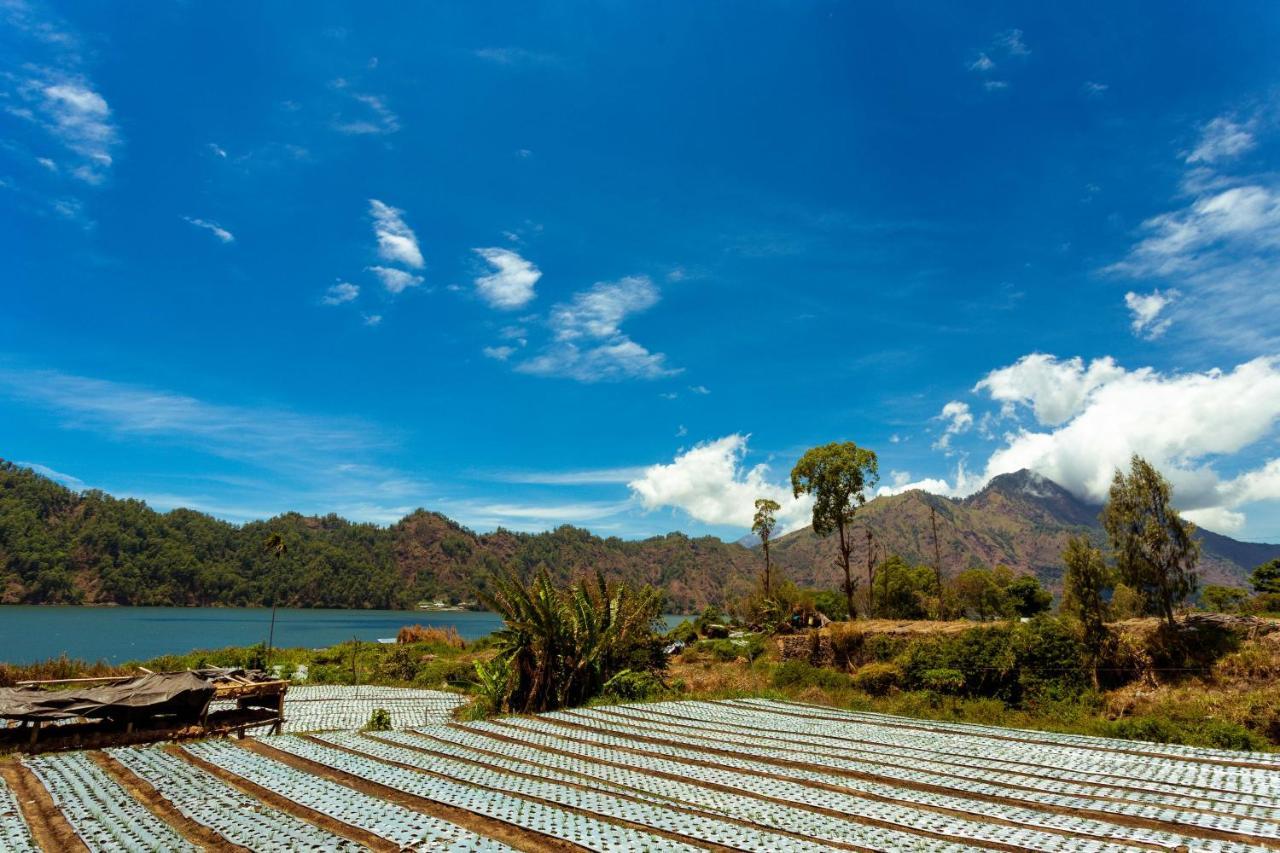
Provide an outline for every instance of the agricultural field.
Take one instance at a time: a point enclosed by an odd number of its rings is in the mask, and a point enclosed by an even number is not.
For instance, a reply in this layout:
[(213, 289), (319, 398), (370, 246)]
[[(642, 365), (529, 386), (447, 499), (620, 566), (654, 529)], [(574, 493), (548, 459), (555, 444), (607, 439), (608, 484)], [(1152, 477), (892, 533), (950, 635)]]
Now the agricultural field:
[(1280, 850), (1280, 756), (935, 722), (759, 699), (607, 706), (471, 723), (441, 722), (390, 731), (344, 731), (46, 755), (0, 764), (0, 848), (7, 850), (495, 850), (695, 850), (794, 851), (855, 850), (1150, 851), (1183, 849), (1216, 853)]

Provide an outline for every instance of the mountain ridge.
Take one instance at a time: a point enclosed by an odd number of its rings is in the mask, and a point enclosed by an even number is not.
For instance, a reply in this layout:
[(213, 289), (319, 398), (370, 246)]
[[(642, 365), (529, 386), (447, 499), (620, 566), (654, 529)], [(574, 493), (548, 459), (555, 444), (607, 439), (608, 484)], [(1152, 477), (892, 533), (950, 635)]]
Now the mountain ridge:
[[(472, 601), (484, 591), (488, 576), (505, 565), (527, 575), (545, 566), (558, 583), (597, 569), (612, 577), (662, 588), (673, 611), (688, 612), (734, 600), (750, 592), (761, 570), (760, 553), (742, 544), (675, 532), (640, 540), (607, 539), (568, 525), (537, 534), (501, 530), (479, 534), (437, 512), (418, 510), (386, 528), (330, 516), (287, 514), (238, 526), (186, 509), (159, 513), (137, 500), (115, 498), (98, 491), (75, 492), (31, 470), (0, 460), (0, 603), (72, 603), (154, 605), (263, 605), (276, 601), (289, 606), (407, 608), (422, 600)], [(874, 559), (896, 553), (913, 562), (933, 564), (935, 551), (931, 513), (936, 512), (943, 571), (949, 576), (971, 565), (1005, 564), (1016, 572), (1034, 574), (1052, 589), (1060, 587), (1062, 550), (1069, 536), (1083, 534), (1101, 543), (1100, 508), (1080, 501), (1054, 482), (1026, 471), (997, 477), (975, 495), (956, 500), (917, 490), (876, 498), (859, 510), (854, 523), (854, 565), (866, 571), (866, 530), (871, 530)], [(833, 538), (820, 539), (808, 527), (773, 540), (770, 552), (779, 571), (802, 586), (836, 588), (840, 581)], [(1241, 585), (1253, 566), (1280, 555), (1280, 545), (1241, 542), (1202, 530), (1205, 553), (1200, 566), (1205, 582)], [(289, 550), (272, 558), (261, 547), (269, 533), (281, 533)]]

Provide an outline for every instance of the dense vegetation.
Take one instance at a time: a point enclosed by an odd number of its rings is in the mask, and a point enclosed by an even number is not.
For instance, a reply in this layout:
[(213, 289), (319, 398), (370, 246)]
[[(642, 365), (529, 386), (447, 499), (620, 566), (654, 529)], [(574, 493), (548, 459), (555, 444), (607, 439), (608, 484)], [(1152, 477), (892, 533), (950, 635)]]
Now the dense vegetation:
[[(237, 526), (183, 508), (160, 514), (139, 500), (117, 499), (98, 491), (76, 493), (23, 467), (0, 461), (0, 603), (108, 603), (125, 605), (262, 606), (277, 600), (284, 607), (410, 608), (420, 601), (475, 602), (494, 573), (508, 565), (527, 578), (544, 566), (560, 585), (599, 569), (610, 577), (663, 588), (671, 607), (693, 610), (749, 589), (748, 577), (756, 571), (753, 552), (711, 537), (693, 538), (676, 533), (641, 541), (607, 540), (568, 526), (538, 535), (501, 530), (481, 536), (438, 514), (419, 510), (389, 528), (351, 522), (334, 515), (314, 518), (293, 513)], [(286, 545), (282, 553), (263, 551), (263, 541), (277, 533)]]

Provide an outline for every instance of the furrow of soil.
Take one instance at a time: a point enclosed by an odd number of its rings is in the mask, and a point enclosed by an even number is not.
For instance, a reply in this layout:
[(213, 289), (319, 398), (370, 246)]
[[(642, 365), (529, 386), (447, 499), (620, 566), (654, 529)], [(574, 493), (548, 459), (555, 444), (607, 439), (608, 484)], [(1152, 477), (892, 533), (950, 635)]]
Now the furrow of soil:
[(409, 794), (271, 747), (265, 740), (248, 739), (237, 743), (241, 747), (279, 761), (290, 766), (339, 783), (356, 790), (450, 822), (483, 836), (503, 842), (515, 849), (532, 853), (567, 853), (584, 849), (568, 842), (457, 807)]
[[(1013, 798), (957, 790), (949, 787), (882, 776), (875, 773), (830, 767), (824, 764), (767, 757), (737, 752), (732, 748), (699, 747), (710, 755), (723, 755), (735, 758), (841, 776), (927, 792), (993, 803), (1004, 806), (1026, 808), (1046, 812), (1093, 819), (1114, 824), (1151, 829), (1177, 835), (1275, 846), (1275, 840), (1250, 835), (1186, 824), (1169, 822), (1091, 809), (1061, 807), (1043, 803), (1030, 803)], [(634, 740), (681, 748), (689, 748), (688, 744), (658, 736), (626, 735)], [(562, 726), (616, 735), (612, 732), (583, 723), (570, 722), (562, 718), (544, 718), (548, 721)], [(872, 796), (855, 789), (839, 788), (843, 792), (921, 809), (917, 803)], [(987, 822), (996, 822), (988, 812), (977, 818)], [(830, 787), (819, 783), (798, 780), (809, 786)], [(658, 754), (637, 749), (641, 754), (662, 757)], [(709, 758), (705, 766), (721, 767)], [(766, 774), (755, 771), (742, 771), (770, 778)], [(1097, 836), (1072, 836), (1092, 838)], [(973, 819), (974, 815), (963, 815)]]
[(88, 851), (87, 847), (55, 804), (49, 793), (31, 771), (17, 761), (0, 763), (0, 774), (13, 792), (18, 801), (19, 807), (37, 845), (48, 853), (62, 853), (66, 851)]

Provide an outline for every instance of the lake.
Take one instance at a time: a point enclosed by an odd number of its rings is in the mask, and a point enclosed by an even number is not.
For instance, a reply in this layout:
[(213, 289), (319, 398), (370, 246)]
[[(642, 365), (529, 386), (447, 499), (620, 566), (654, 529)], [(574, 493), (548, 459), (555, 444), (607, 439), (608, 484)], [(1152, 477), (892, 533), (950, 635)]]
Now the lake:
[[(21, 664), (60, 656), (114, 663), (230, 646), (245, 646), (266, 641), (270, 620), (270, 608), (220, 608), (0, 606), (0, 662)], [(400, 627), (410, 624), (456, 628), (463, 638), (469, 640), (488, 635), (502, 626), (502, 619), (492, 612), (454, 612), (299, 609), (279, 609), (276, 620), (275, 645), (282, 648), (294, 647), (319, 648), (355, 638), (370, 642), (395, 636)], [(677, 624), (684, 616), (664, 616), (669, 628)]]
[[(0, 662), (27, 663), (64, 654), (89, 661), (106, 660), (112, 663), (152, 658), (159, 655), (266, 642), (270, 619), (270, 608), (67, 607), (47, 606), (0, 606)], [(318, 648), (354, 638), (369, 642), (395, 636), (399, 628), (408, 624), (456, 627), (463, 639), (475, 639), (493, 632), (503, 625), (499, 616), (486, 612), (450, 612), (294, 609), (280, 609), (276, 615), (275, 646)]]

